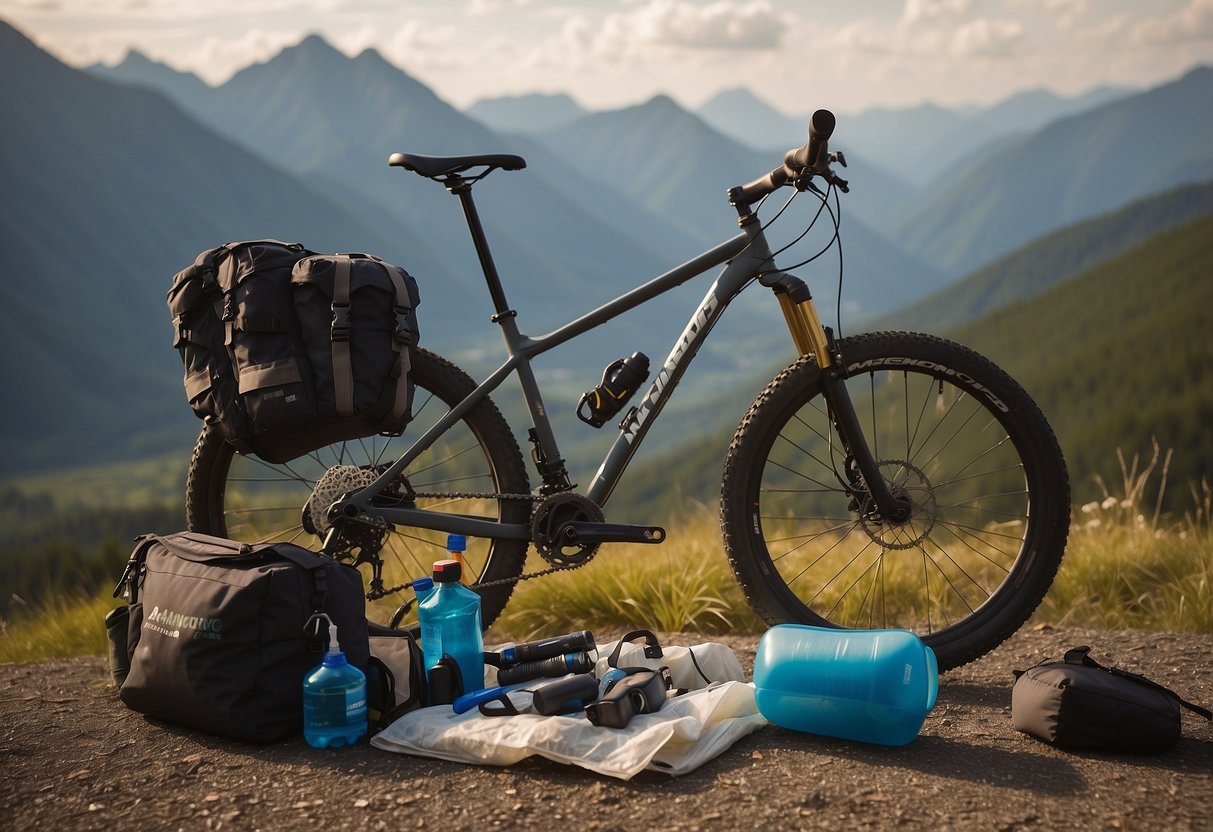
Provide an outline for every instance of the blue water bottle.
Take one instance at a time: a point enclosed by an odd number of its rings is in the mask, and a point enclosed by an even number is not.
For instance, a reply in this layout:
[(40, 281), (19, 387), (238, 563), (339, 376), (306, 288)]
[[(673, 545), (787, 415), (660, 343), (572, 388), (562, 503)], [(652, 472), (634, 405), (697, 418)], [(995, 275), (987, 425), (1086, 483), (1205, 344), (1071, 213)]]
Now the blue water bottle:
[(427, 576), (410, 581), (418, 606), (434, 592), (434, 582), (431, 577)]
[(478, 594), (460, 583), (462, 572), (461, 564), (455, 560), (445, 560), (434, 563), (433, 579), (435, 583), (434, 591), (420, 604), (418, 612), (421, 631), (421, 644), (427, 672), (436, 666), (444, 656), (450, 656), (458, 666), (462, 682), (462, 693), (469, 693), (483, 688), (484, 670), (480, 599)]
[(303, 683), (304, 736), (308, 744), (314, 748), (338, 747), (355, 744), (368, 730), (366, 680), (363, 672), (349, 663), (337, 640), (337, 627), (329, 619), (329, 648), (321, 663), (306, 674)]
[(757, 710), (772, 723), (795, 730), (882, 745), (905, 745), (915, 740), (927, 714), (934, 706), (938, 689), (938, 672), (935, 654), (915, 633), (901, 629), (851, 630), (784, 624), (771, 627), (759, 641), (753, 672)]

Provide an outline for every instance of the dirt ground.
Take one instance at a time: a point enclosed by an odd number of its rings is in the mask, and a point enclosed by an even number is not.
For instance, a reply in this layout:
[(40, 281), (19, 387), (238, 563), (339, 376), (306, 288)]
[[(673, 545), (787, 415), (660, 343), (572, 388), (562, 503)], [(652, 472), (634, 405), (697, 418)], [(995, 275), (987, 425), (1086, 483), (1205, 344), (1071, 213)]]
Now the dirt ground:
[[(334, 751), (314, 751), (301, 740), (266, 747), (241, 744), (158, 723), (123, 708), (109, 682), (103, 659), (85, 658), (0, 667), (0, 829), (292, 829), (514, 829), (667, 830), (855, 828), (1213, 830), (1213, 726), (1185, 711), (1180, 746), (1159, 756), (1060, 752), (1012, 729), (1010, 712), (1011, 670), (1060, 656), (1066, 648), (1089, 643), (1097, 660), (1143, 673), (1199, 704), (1213, 705), (1213, 636), (1047, 629), (1026, 629), (981, 661), (943, 675), (938, 700), (915, 743), (891, 749), (817, 737), (767, 725), (698, 770), (678, 778), (646, 771), (627, 783), (536, 758), (506, 769), (467, 766), (384, 752), (366, 745)], [(724, 638), (750, 670), (757, 638)], [(695, 644), (704, 638), (669, 636), (667, 643)]]

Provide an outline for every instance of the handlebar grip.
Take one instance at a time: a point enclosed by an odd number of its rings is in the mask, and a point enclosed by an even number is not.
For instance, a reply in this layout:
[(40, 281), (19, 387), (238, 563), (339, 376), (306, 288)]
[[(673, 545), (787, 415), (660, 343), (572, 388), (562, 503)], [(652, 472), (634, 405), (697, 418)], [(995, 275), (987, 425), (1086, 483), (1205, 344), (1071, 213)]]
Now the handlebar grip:
[(836, 118), (830, 110), (820, 109), (813, 113), (808, 123), (808, 141), (803, 147), (789, 152), (785, 158), (786, 165), (800, 169), (808, 169), (819, 172), (825, 169), (829, 163), (828, 142), (836, 126)]

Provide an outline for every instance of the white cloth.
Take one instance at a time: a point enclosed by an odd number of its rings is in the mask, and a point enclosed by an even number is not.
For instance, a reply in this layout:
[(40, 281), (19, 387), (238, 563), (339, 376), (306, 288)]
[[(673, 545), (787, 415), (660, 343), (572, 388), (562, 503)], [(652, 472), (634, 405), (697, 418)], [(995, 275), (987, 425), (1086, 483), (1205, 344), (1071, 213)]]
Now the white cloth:
[[(583, 716), (542, 716), (528, 714), (506, 717), (484, 717), (476, 709), (457, 716), (448, 705), (425, 708), (407, 714), (371, 739), (372, 745), (381, 749), (471, 764), (510, 765), (535, 754), (565, 764), (577, 765), (608, 776), (629, 779), (645, 768), (677, 775), (689, 772), (723, 752), (739, 739), (767, 724), (756, 708), (753, 685), (744, 682), (739, 662), (726, 646), (712, 643), (694, 646), (695, 661), (713, 683), (708, 685), (691, 662), (688, 648), (665, 647), (665, 659), (643, 659), (643, 646), (625, 645), (618, 665), (625, 667), (670, 667), (675, 687), (692, 688), (691, 692), (668, 699), (657, 713), (636, 715), (624, 729), (596, 727)], [(599, 648), (603, 668), (614, 644)]]

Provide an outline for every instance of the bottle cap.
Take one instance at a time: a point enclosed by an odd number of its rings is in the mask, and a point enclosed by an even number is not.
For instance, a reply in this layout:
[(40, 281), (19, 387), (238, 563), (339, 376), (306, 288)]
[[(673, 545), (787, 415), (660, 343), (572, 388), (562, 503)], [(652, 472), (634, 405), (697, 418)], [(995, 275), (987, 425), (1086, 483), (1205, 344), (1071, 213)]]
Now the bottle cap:
[(432, 578), (428, 576), (415, 579), (410, 583), (415, 592), (425, 591), (433, 588), (434, 582)]
[(455, 534), (453, 533), (448, 535), (447, 546), (447, 550), (453, 552), (458, 552), (463, 553), (466, 549), (466, 536), (461, 534)]
[(462, 567), (458, 560), (442, 560), (434, 563), (433, 568), (433, 579), (435, 583), (448, 583), (461, 581), (462, 573)]

